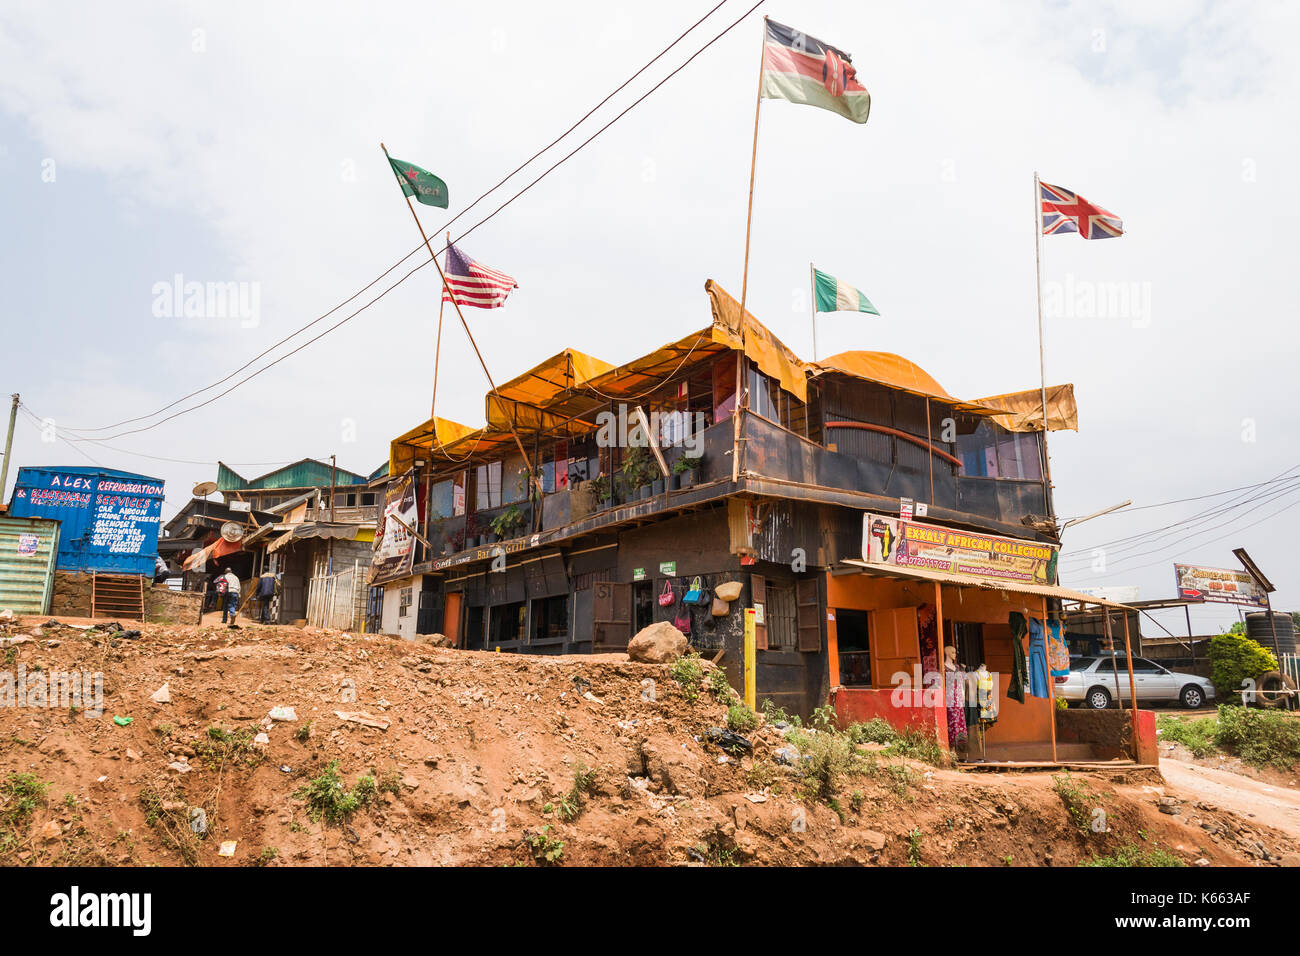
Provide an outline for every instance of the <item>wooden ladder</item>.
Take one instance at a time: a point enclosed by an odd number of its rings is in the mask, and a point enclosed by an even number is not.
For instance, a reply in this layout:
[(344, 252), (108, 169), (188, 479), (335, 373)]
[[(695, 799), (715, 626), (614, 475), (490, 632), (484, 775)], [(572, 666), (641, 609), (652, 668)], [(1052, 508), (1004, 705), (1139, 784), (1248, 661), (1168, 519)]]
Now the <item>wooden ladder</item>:
[(144, 620), (144, 579), (143, 575), (109, 574), (92, 571), (91, 617), (117, 617)]

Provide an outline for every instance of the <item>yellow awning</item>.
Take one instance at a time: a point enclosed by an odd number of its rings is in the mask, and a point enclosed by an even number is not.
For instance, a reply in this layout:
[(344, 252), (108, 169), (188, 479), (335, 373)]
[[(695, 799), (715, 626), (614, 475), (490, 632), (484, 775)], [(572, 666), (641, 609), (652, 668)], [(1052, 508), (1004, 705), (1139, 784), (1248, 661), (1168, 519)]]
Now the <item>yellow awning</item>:
[[(807, 373), (810, 367), (787, 347), (746, 309), (744, 319), (743, 352), (765, 374), (777, 380), (783, 389), (803, 402), (807, 401)], [(706, 281), (705, 288), (710, 300), (713, 318), (712, 339), (737, 351), (741, 350), (740, 304), (711, 279)]]
[(848, 351), (831, 356), (812, 365), (814, 376), (833, 372), (843, 374), (949, 404), (959, 410), (993, 416), (1006, 410), (990, 400), (965, 401), (953, 397), (926, 371), (911, 361), (894, 353), (875, 351)]
[[(1015, 432), (1041, 431), (1043, 418), (1042, 405), (1042, 391), (1038, 388), (1024, 391), (995, 396), (978, 400), (983, 404), (1004, 408), (1009, 414), (994, 417), (994, 421), (1003, 428)], [(1078, 430), (1077, 408), (1072, 384), (1046, 387), (1048, 430)]]
[[(542, 363), (499, 387), (496, 394), (489, 391), (485, 396), (485, 412), (489, 426), (508, 427), (512, 423), (518, 428), (531, 431), (559, 431), (567, 429), (568, 434), (580, 434), (590, 430), (593, 424), (580, 421), (585, 408), (571, 409), (574, 390), (615, 367), (609, 363), (569, 347)], [(548, 406), (554, 403), (563, 404), (563, 411), (549, 411)]]
[(443, 448), (453, 446), (462, 439), (476, 431), (471, 427), (436, 416), (395, 439), (390, 444), (389, 476), (399, 476), (409, 469), (421, 452), (428, 454), (432, 448)]

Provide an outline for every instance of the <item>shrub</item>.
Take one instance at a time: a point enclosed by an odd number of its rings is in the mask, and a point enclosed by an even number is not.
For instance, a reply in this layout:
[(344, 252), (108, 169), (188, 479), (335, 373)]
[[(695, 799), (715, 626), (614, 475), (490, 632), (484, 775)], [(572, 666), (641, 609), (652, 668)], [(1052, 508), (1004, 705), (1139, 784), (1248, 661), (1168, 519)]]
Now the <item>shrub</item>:
[(1220, 705), (1216, 740), (1220, 746), (1231, 750), (1248, 763), (1258, 766), (1268, 765), (1287, 770), (1300, 763), (1300, 719), (1285, 712), (1257, 710), (1229, 705)]
[(1158, 848), (1145, 849), (1135, 844), (1127, 844), (1109, 856), (1098, 856), (1079, 864), (1085, 867), (1117, 867), (1121, 868), (1144, 867), (1181, 867), (1186, 866), (1182, 860), (1168, 851)]
[(1278, 668), (1277, 661), (1273, 654), (1257, 642), (1241, 634), (1228, 633), (1215, 636), (1210, 640), (1209, 655), (1212, 666), (1212, 680), (1220, 699), (1232, 699), (1241, 692), (1243, 681), (1254, 680), (1267, 671)]
[(736, 704), (729, 707), (727, 718), (728, 726), (731, 730), (742, 734), (754, 730), (757, 726), (757, 715), (744, 704)]
[(294, 794), (306, 800), (310, 817), (314, 823), (323, 817), (327, 823), (341, 823), (358, 810), (372, 802), (377, 792), (376, 778), (369, 775), (362, 776), (351, 791), (344, 790), (342, 777), (338, 770), (338, 761), (331, 761), (323, 772)]
[(1161, 740), (1179, 743), (1186, 747), (1197, 757), (1204, 757), (1216, 753), (1219, 749), (1216, 738), (1219, 725), (1217, 718), (1207, 717), (1188, 719), (1162, 714), (1157, 717), (1157, 728)]

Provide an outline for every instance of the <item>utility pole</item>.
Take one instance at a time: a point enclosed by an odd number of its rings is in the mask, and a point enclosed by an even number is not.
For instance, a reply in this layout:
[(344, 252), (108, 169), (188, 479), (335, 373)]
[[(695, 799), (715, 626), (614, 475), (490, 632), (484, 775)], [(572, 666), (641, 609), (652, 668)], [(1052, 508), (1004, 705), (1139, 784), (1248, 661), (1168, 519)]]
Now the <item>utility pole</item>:
[(20, 403), (20, 395), (16, 393), (11, 396), (12, 400), (4, 452), (3, 464), (0, 464), (0, 502), (3, 502), (4, 490), (6, 486), (8, 469), (10, 462), (17, 411)]

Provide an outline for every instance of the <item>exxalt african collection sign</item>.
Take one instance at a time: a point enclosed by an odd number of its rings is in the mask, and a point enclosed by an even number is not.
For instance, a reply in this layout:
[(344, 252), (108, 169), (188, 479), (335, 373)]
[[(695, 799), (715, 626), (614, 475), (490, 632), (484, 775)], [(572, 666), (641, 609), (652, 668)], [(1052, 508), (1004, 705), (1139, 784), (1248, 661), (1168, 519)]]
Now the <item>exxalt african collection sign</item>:
[(1210, 603), (1222, 603), (1253, 607), (1265, 607), (1267, 599), (1263, 589), (1247, 571), (1239, 569), (1224, 569), (1174, 564), (1179, 597), (1183, 600)]
[(933, 525), (870, 513), (864, 513), (862, 556), (866, 563), (933, 570), (1003, 581), (1014, 581), (1042, 585), (1055, 584), (1059, 551), (1057, 546), (1042, 542), (999, 536)]

